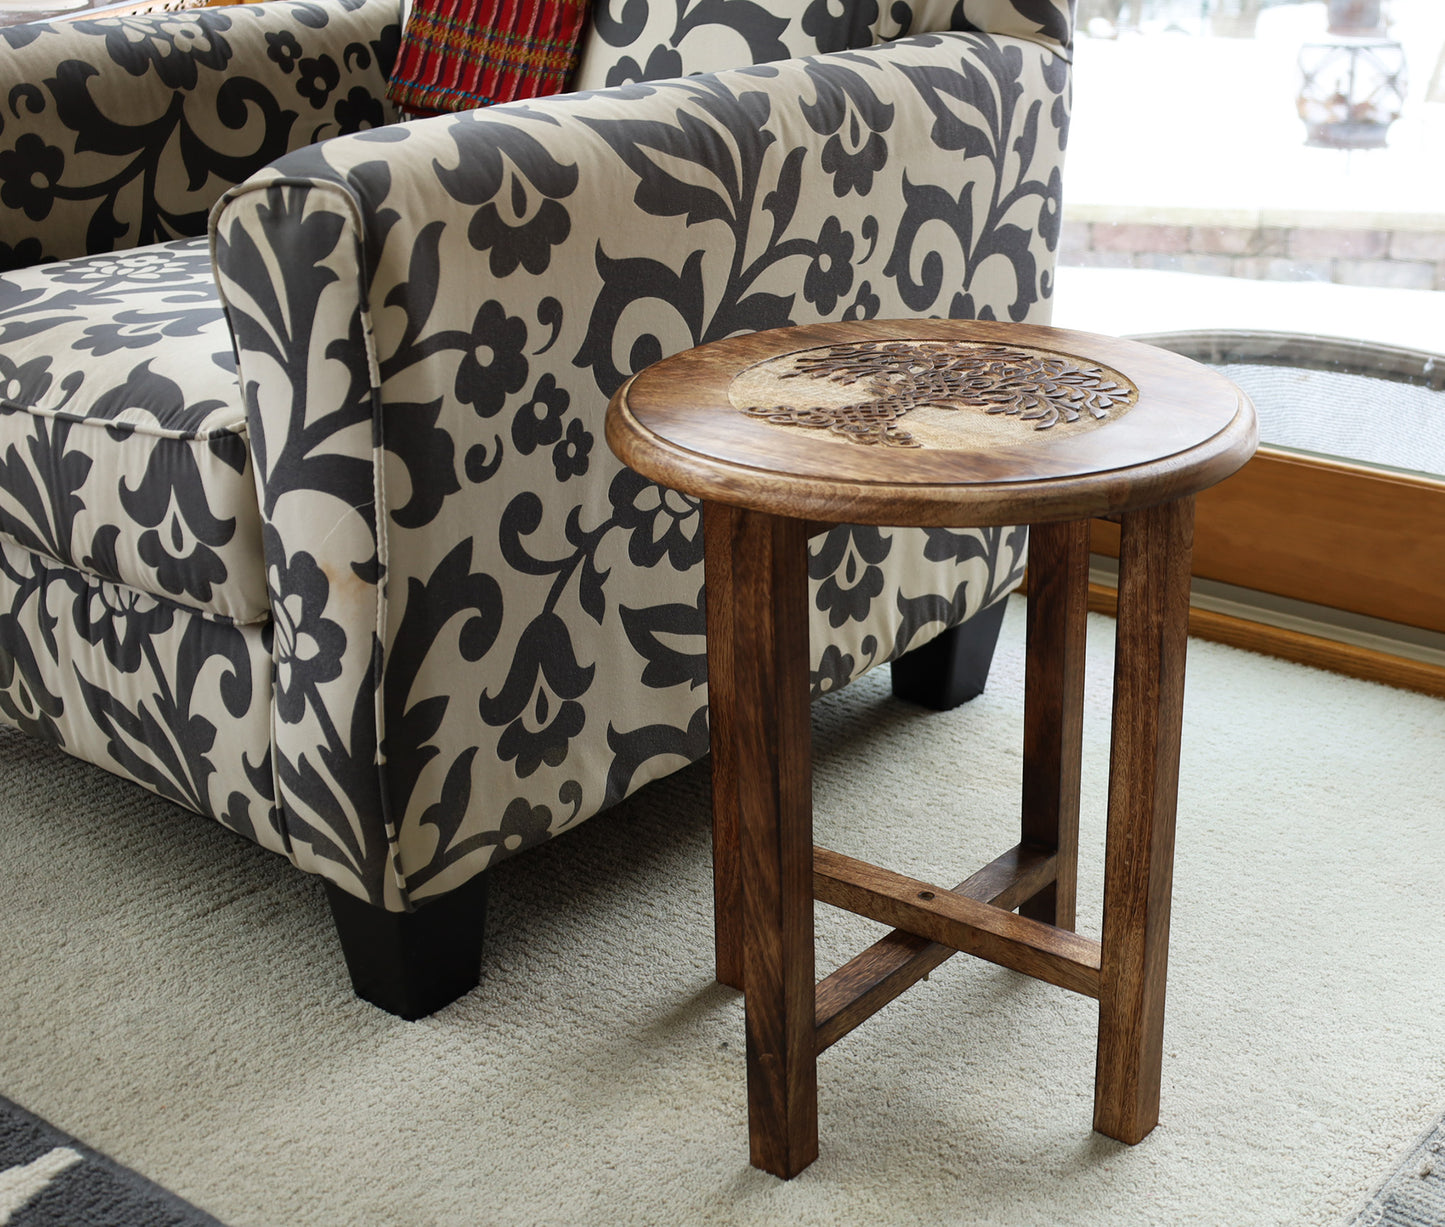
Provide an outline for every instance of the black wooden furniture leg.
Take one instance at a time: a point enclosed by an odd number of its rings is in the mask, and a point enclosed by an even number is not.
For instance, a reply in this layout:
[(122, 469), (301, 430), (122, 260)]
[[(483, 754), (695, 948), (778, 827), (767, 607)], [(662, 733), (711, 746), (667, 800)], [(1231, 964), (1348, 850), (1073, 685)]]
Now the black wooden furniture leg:
[(984, 692), (1007, 602), (1001, 599), (967, 621), (951, 628), (927, 643), (906, 653), (891, 663), (893, 695), (899, 699), (937, 711), (950, 710)]
[(446, 1006), (478, 984), (489, 875), (483, 871), (467, 883), (409, 913), (393, 913), (367, 903), (326, 882), (326, 893), (356, 995), (388, 1012), (409, 1020), (420, 1019)]

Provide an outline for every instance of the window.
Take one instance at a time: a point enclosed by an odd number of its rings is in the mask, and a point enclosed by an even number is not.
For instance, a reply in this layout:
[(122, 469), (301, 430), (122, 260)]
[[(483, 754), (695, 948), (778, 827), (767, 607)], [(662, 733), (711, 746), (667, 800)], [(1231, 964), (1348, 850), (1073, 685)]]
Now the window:
[[(1064, 327), (1146, 337), (1227, 369), (1261, 409), (1262, 454), (1234, 479), (1200, 497), (1196, 536), (1197, 604), (1249, 609), (1251, 617), (1387, 650), (1434, 666), (1445, 688), (1445, 383), (1445, 7), (1436, 0), (1307, 0), (1080, 0), (1074, 107), (1054, 322)], [(1110, 528), (1101, 525), (1095, 548), (1110, 549)]]

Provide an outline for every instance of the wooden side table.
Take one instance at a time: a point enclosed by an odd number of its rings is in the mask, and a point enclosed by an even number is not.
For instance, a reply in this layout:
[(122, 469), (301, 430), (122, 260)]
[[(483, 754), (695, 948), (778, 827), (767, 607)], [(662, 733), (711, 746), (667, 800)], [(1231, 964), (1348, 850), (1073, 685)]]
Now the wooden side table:
[[(1041, 327), (958, 321), (874, 321), (776, 330), (708, 344), (656, 364), (621, 387), (608, 410), (607, 441), (622, 460), (644, 475), (704, 500), (718, 978), (745, 991), (751, 1162), (788, 1179), (817, 1157), (817, 1055), (956, 951), (964, 951), (1100, 1000), (1094, 1129), (1128, 1143), (1139, 1142), (1158, 1121), (1177, 780), (1188, 614), (1193, 495), (1239, 469), (1257, 446), (1253, 406), (1231, 382), (1188, 359), (1131, 342)], [(806, 539), (834, 523), (953, 527), (1029, 523), (1030, 535), (1021, 842), (950, 891), (812, 845)], [(1089, 518), (1118, 518), (1122, 533), (1102, 939), (1074, 933)], [(815, 985), (812, 905), (816, 898), (897, 927), (894, 932)]]

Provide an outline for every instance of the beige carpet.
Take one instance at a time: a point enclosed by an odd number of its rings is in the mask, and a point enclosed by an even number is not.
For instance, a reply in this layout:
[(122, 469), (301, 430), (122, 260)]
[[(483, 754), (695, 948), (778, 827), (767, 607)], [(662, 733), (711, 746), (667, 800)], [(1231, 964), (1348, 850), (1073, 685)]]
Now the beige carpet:
[[(10, 734), (0, 734), (0, 1091), (237, 1227), (315, 1224), (1336, 1224), (1350, 1215), (1445, 1108), (1445, 703), (1194, 642), (1190, 653), (1161, 1128), (1132, 1150), (1090, 1133), (1095, 1004), (961, 955), (825, 1055), (820, 1066), (822, 1158), (788, 1185), (747, 1167), (740, 998), (711, 982), (706, 771), (694, 767), (497, 872), (483, 988), (429, 1021), (403, 1024), (351, 998), (319, 888), (278, 860), (138, 790)], [(1018, 778), (1022, 617), (1011, 609), (989, 694), (945, 717), (895, 705), (880, 674), (816, 707), (821, 841), (948, 884), (1010, 844)], [(1081, 928), (1096, 933), (1111, 622), (1092, 619)], [(820, 908), (824, 964), (840, 960), (876, 930)]]

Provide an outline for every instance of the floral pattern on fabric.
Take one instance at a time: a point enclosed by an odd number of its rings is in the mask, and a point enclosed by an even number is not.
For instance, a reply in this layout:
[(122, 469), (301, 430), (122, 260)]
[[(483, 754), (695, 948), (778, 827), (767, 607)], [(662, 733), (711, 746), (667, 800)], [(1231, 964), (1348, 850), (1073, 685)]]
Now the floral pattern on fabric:
[(222, 314), (205, 239), (189, 239), (123, 252), (63, 261), (0, 274), (0, 535), (55, 560), (168, 600), (243, 622), (260, 622), (269, 615), (261, 565), (261, 527), (231, 336)]
[(222, 191), (300, 145), (394, 121), (398, 114), (385, 97), (385, 82), (399, 42), (398, 16), (392, 0), (282, 0), (276, 3), (193, 9), (171, 14), (103, 16), (58, 23), (0, 27), (6, 93), (0, 120), (0, 269), (204, 235), (208, 210)]
[[(707, 750), (701, 519), (695, 501), (636, 477), (597, 444), (608, 397), (630, 373), (669, 353), (736, 332), (839, 317), (862, 301), (876, 316), (956, 313), (966, 298), (983, 315), (1038, 320), (1047, 309), (1050, 230), (1063, 134), (1050, 120), (1058, 54), (1031, 43), (959, 33), (921, 36), (878, 49), (544, 100), (414, 123), (383, 151), (368, 134), (300, 151), (235, 193), (217, 217), (216, 254), (248, 389), (252, 362), (284, 368), (268, 404), (251, 403), (255, 451), (275, 459), (264, 476), (271, 548), (315, 550), (314, 523), (336, 524), (314, 561), (325, 575), (376, 576), (369, 593), (334, 591), (324, 615), (345, 629), (341, 674), (309, 695), (304, 716), (277, 725), (278, 778), (289, 811), (320, 814), (337, 804), (324, 782), (349, 748), (333, 734), (356, 714), (356, 695), (376, 686), (382, 797), (364, 829), (395, 825), (395, 892), (422, 899), (541, 837), (564, 829)], [(842, 528), (813, 544), (814, 692), (832, 689), (1000, 597), (1021, 574), (1024, 534), (1008, 529), (948, 532), (945, 551), (919, 530)], [(314, 241), (304, 267), (286, 260), (285, 285), (319, 304), (306, 328), (256, 304), (279, 304), (265, 251), (301, 252), (291, 233), (304, 224)], [(365, 364), (330, 361), (351, 346), (374, 349), (377, 383), (367, 392), (353, 382)], [(499, 840), (497, 825), (514, 804), (529, 815), (528, 834)], [(373, 768), (371, 744), (355, 742), (348, 778)], [(971, 115), (983, 131), (960, 147), (951, 122)], [(832, 151), (839, 132), (867, 156), (850, 163)], [(434, 203), (423, 218), (404, 206), (419, 193)]]
[[(866, 1), (835, 14), (822, 0), (766, 11), (749, 0), (597, 6), (588, 55), (612, 59), (592, 91), (385, 127), (379, 75), (393, 45), (396, 7), (387, 0), (302, 1), (220, 10), (226, 24), (200, 16), (12, 28), (14, 54), (63, 67), (25, 73), (25, 81), (58, 81), (83, 112), (106, 80), (141, 77), (185, 94), (180, 114), (240, 119), (248, 153), (184, 161), (179, 204), (109, 195), (87, 170), (72, 200), (74, 130), (48, 83), (8, 100), (0, 119), (0, 207), (7, 208), (4, 256), (23, 267), (0, 279), (0, 717), (222, 821), (346, 890), (397, 911), (462, 883), (705, 753), (708, 742), (701, 515), (697, 502), (624, 470), (602, 442), (607, 398), (633, 371), (688, 346), (745, 331), (822, 320), (956, 315), (1047, 322), (1067, 121), (1067, 5), (1054, 0)], [(810, 543), (814, 694), (842, 685), (996, 601), (1020, 581), (1027, 534), (1020, 530), (840, 528)], [(177, 238), (225, 190), (211, 217), (214, 281), (197, 240)], [(161, 72), (156, 47), (194, 29), (194, 54)], [(680, 78), (709, 46), (736, 68)], [(20, 145), (38, 168), (23, 184), (14, 168)], [(132, 151), (167, 149), (175, 124)], [(142, 180), (129, 161), (114, 171), (127, 186)]]

